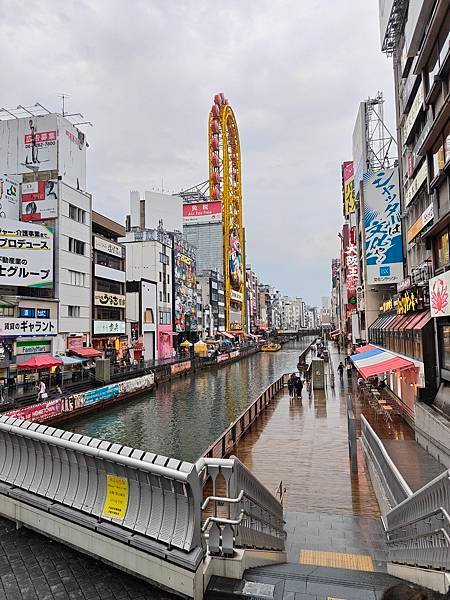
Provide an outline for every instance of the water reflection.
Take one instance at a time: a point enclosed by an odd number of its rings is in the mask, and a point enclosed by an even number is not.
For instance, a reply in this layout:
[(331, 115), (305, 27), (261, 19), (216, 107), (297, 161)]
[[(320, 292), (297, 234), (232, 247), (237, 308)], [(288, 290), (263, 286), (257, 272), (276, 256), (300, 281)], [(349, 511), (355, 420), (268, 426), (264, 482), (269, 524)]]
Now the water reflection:
[(117, 442), (122, 444), (189, 461), (196, 460), (201, 454), (240, 413), (274, 380), (284, 373), (296, 370), (299, 354), (312, 340), (306, 339), (288, 344), (279, 353), (259, 353), (225, 367), (203, 371), (160, 385), (157, 389), (145, 394), (134, 400), (68, 424), (67, 428), (77, 433)]

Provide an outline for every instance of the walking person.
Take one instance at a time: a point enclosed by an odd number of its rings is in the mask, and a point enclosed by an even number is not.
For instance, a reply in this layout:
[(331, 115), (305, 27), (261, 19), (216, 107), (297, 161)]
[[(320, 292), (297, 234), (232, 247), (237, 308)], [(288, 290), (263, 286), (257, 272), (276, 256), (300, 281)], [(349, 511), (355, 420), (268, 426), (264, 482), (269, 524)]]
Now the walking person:
[(294, 374), (293, 374), (289, 377), (287, 385), (288, 387), (288, 392), (291, 399), (293, 397), (294, 389)]
[(55, 370), (55, 380), (57, 392), (60, 394), (62, 393), (62, 388), (61, 390), (62, 382), (62, 371), (58, 364)]
[(302, 396), (303, 382), (303, 381), (300, 376), (296, 378), (295, 387), (296, 394), (299, 398), (300, 397)]
[(340, 380), (342, 383), (343, 379), (344, 365), (341, 360), (337, 368), (337, 369), (339, 373)]
[(37, 396), (37, 401), (40, 402), (46, 398), (47, 398), (46, 387), (46, 383), (42, 380), (38, 380), (36, 387), (38, 393)]

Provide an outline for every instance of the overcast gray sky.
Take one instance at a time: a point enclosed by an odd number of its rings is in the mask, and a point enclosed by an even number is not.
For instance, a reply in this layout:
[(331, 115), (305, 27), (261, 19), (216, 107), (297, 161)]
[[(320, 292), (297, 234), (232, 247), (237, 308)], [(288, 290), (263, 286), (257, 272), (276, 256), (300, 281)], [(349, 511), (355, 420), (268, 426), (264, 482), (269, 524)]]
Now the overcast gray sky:
[(67, 110), (81, 113), (95, 125), (85, 130), (88, 137), (88, 191), (93, 193), (95, 209), (122, 222), (128, 209), (129, 189), (159, 189), (163, 178), (165, 190), (177, 191), (207, 179), (207, 116), (215, 93), (224, 92), (236, 113), (241, 141), (243, 177), (244, 220), (247, 231), (247, 260), (264, 281), (275, 285), (284, 293), (300, 296), (314, 304), (330, 290), (330, 260), (337, 252), (337, 230), (341, 223), (340, 163), (351, 158), (351, 136), (359, 101), (384, 90), (388, 117), (393, 113), (392, 64), (379, 50), (378, 0), (228, 0), (220, 3), (203, 0), (63, 0), (39, 0), (38, 4), (23, 0), (1, 0), (0, 49), (2, 68), (1, 105), (8, 108), (40, 102), (52, 110), (60, 110), (59, 93), (68, 93)]

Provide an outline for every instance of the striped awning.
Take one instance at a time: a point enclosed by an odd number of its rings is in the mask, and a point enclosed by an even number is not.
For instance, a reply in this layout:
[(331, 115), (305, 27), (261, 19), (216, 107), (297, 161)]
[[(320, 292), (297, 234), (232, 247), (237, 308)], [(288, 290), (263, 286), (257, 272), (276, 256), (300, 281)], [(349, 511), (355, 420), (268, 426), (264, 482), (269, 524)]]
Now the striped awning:
[(405, 369), (410, 368), (415, 366), (413, 362), (403, 357), (392, 352), (387, 351), (377, 347), (371, 349), (351, 356), (351, 360), (358, 371), (365, 379), (385, 372)]

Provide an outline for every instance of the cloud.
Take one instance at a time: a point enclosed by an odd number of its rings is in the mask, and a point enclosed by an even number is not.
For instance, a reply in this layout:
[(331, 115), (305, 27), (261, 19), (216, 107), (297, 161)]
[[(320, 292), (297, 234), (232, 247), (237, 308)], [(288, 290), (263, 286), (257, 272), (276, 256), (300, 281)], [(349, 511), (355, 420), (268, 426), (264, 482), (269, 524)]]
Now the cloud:
[(292, 0), (250, 2), (238, 0), (212, 4), (204, 0), (135, 0), (128, 4), (117, 0), (73, 1), (40, 0), (39, 10), (31, 10), (27, 1), (1, 0), (0, 45), (3, 68), (2, 104), (7, 108), (40, 102), (52, 110), (60, 108), (59, 92), (68, 94), (67, 106), (70, 112), (80, 112), (95, 125), (86, 131), (90, 145), (88, 153), (88, 189), (93, 193), (95, 209), (123, 222), (128, 206), (129, 190), (161, 187), (174, 192), (207, 179), (207, 118), (213, 95), (222, 90), (229, 99), (238, 120), (242, 148), (243, 188), (248, 261), (263, 279), (285, 292), (316, 302), (329, 291), (329, 263), (337, 251), (337, 231), (341, 222), (339, 165), (351, 157), (351, 136), (359, 102), (382, 89), (388, 99), (386, 110), (392, 112), (392, 65), (379, 51), (377, 4), (358, 0), (300, 2)]

